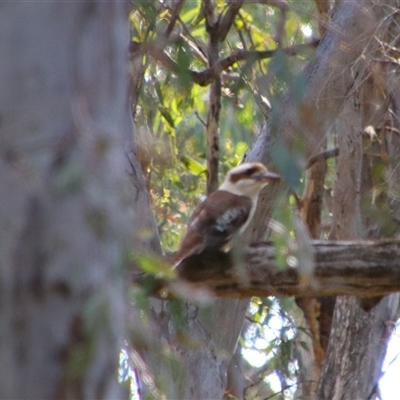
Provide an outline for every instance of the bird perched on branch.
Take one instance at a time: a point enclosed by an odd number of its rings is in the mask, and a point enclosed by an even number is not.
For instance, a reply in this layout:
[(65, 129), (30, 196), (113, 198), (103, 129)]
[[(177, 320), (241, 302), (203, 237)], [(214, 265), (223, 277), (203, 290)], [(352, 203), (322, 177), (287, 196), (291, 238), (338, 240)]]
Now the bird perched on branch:
[(173, 268), (177, 267), (183, 260), (192, 255), (200, 253), (206, 249), (220, 251), (229, 251), (232, 239), (239, 233), (243, 233), (250, 222), (254, 214), (260, 190), (269, 183), (280, 179), (279, 175), (269, 172), (263, 164), (256, 162), (242, 164), (232, 169), (221, 186), (201, 203), (195, 210), (189, 220), (186, 234), (173, 261)]

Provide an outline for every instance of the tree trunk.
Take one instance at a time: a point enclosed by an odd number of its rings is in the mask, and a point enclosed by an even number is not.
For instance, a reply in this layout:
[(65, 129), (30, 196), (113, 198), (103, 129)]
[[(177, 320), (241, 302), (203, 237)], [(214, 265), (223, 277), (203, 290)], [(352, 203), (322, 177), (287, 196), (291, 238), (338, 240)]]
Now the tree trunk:
[(117, 374), (119, 351), (124, 334), (123, 262), (132, 227), (128, 211), (127, 181), (124, 169), (124, 136), (128, 127), (127, 80), (126, 57), (129, 34), (124, 3), (86, 2), (4, 3), (0, 5), (0, 74), (2, 81), (0, 96), (0, 136), (1, 144), (0, 167), (0, 265), (1, 277), (0, 304), (0, 398), (9, 399), (108, 399), (122, 396)]
[[(360, 309), (360, 300), (354, 297), (337, 297), (332, 323), (332, 327), (328, 349), (318, 393), (318, 399), (369, 399), (375, 398), (382, 363), (386, 352), (387, 342), (393, 328), (391, 321), (395, 318), (398, 304), (398, 294), (386, 297), (370, 314)], [(333, 219), (334, 223), (332, 234), (336, 239), (353, 239), (363, 236), (363, 232), (368, 232), (367, 220), (362, 218), (360, 206), (360, 193), (368, 193), (363, 187), (365, 183), (362, 178), (363, 162), (362, 129), (363, 124), (358, 99), (354, 96), (349, 102), (342, 116), (338, 134), (339, 140), (338, 177), (334, 191)], [(365, 197), (364, 202), (369, 200)]]
[[(324, 140), (325, 133), (331, 129), (345, 104), (348, 97), (360, 84), (373, 54), (378, 46), (372, 34), (379, 38), (387, 25), (381, 22), (386, 12), (391, 12), (388, 2), (366, 2), (362, 3), (342, 1), (334, 16), (330, 29), (321, 41), (314, 59), (305, 69), (298, 79), (302, 86), (301, 99), (299, 99), (300, 94), (295, 92), (299, 88), (294, 88), (288, 92), (282, 104), (274, 112), (269, 121), (263, 128), (245, 157), (247, 161), (260, 161), (275, 168), (277, 166), (288, 181), (292, 181), (292, 174), (296, 174), (296, 168), (303, 170), (307, 160), (318, 152)], [(254, 219), (254, 223), (250, 229), (254, 238), (263, 237), (266, 229), (263, 207), (259, 207)], [(276, 192), (268, 191), (268, 196), (260, 196), (259, 205), (272, 198), (276, 198), (279, 187), (275, 184)], [(282, 163), (290, 159), (289, 167)]]
[[(331, 27), (320, 44), (315, 59), (304, 71), (301, 98), (293, 91), (288, 94), (284, 103), (262, 131), (245, 157), (246, 161), (261, 161), (271, 166), (271, 153), (285, 154), (276, 150), (290, 150), (291, 157), (295, 159), (294, 168), (302, 168), (309, 157), (319, 150), (325, 132), (331, 127), (345, 104), (346, 99), (362, 80), (372, 53), (378, 45), (373, 36), (381, 37), (377, 27), (385, 28), (382, 23), (382, 3), (370, 2), (340, 2)], [(136, 345), (167, 397), (173, 399), (221, 399), (226, 386), (226, 369), (232, 355), (247, 310), (248, 300), (235, 300), (221, 299), (213, 302), (212, 307), (202, 309), (192, 305), (183, 305), (180, 312), (184, 324), (179, 325), (176, 318), (169, 316), (174, 303), (166, 301), (155, 301), (151, 303), (151, 318), (146, 329), (133, 340)], [(260, 198), (258, 211), (254, 219), (255, 223), (247, 230), (253, 241), (264, 238), (273, 200), (282, 188), (274, 188)], [(280, 158), (276, 157), (273, 161), (281, 168)], [(384, 6), (393, 4), (385, 2)]]
[[(384, 37), (390, 19), (388, 17), (396, 7), (395, 2), (339, 2), (330, 27), (320, 44), (315, 58), (304, 70), (302, 91), (295, 87), (287, 95), (281, 107), (277, 110), (256, 140), (247, 159), (264, 161), (269, 166), (273, 160), (289, 183), (296, 178), (296, 167), (301, 171), (307, 160), (316, 153), (323, 142), (325, 133), (331, 128), (346, 103), (346, 99), (356, 91), (365, 78), (365, 74), (378, 47), (376, 39)], [(256, 236), (262, 236), (266, 228), (263, 207), (255, 216), (255, 222), (251, 228)], [(311, 372), (309, 376), (304, 375), (303, 380), (308, 381), (315, 379), (313, 365), (306, 369)], [(263, 204), (266, 198), (262, 195), (258, 203)], [(352, 198), (349, 205), (355, 204)]]
[(376, 307), (369, 313), (361, 311), (357, 297), (338, 297), (336, 304), (333, 318), (329, 344), (318, 395), (318, 399), (325, 400), (338, 399), (349, 400), (374, 399), (377, 392), (378, 379), (381, 371), (381, 366), (386, 352), (387, 342), (393, 329), (393, 322), (396, 316), (398, 301), (397, 296), (388, 296)]

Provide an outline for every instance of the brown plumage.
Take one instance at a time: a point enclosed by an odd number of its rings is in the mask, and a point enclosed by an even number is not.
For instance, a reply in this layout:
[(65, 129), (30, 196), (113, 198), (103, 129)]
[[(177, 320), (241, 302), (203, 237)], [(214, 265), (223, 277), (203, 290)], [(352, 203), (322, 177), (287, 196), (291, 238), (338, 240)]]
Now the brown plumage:
[(186, 234), (174, 259), (173, 266), (177, 267), (186, 257), (202, 252), (205, 248), (225, 251), (229, 249), (229, 245), (235, 235), (244, 231), (254, 214), (259, 192), (269, 182), (280, 179), (278, 175), (271, 173), (262, 163), (245, 163), (231, 170), (218, 190), (213, 193), (198, 206), (190, 218)]

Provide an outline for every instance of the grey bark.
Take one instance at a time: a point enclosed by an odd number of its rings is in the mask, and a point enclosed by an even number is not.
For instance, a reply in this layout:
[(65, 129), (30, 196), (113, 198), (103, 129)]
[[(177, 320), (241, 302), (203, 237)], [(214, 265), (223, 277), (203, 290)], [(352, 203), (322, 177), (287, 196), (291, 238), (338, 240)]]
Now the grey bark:
[[(386, 298), (368, 314), (360, 309), (360, 300), (353, 297), (338, 297), (336, 303), (332, 321), (332, 328), (322, 376), (318, 392), (318, 399), (367, 399), (376, 397), (378, 381), (383, 360), (386, 352), (387, 342), (393, 327), (389, 322), (395, 318), (398, 304), (398, 294)], [(369, 196), (362, 198), (364, 202), (370, 201), (369, 195), (362, 172), (365, 167), (363, 154), (362, 131), (363, 123), (357, 96), (349, 103), (341, 117), (342, 126), (339, 133), (338, 177), (334, 191), (333, 219), (334, 223), (332, 236), (338, 239), (353, 239), (363, 237), (368, 230), (368, 221), (362, 216), (360, 206), (361, 198), (359, 193)]]
[(378, 380), (381, 371), (381, 367), (386, 351), (387, 342), (393, 330), (393, 322), (396, 318), (398, 303), (398, 296), (386, 296), (369, 314), (361, 310), (357, 298), (347, 296), (337, 298), (332, 324), (332, 328), (328, 350), (318, 393), (318, 399), (324, 400), (333, 399), (354, 400), (375, 399), (378, 392)]
[(127, 181), (124, 169), (124, 135), (128, 126), (127, 83), (126, 56), (129, 32), (123, 3), (92, 2), (4, 3), (0, 4), (0, 75), (2, 80), (0, 94), (0, 286), (0, 398), (8, 399), (119, 398), (123, 396), (116, 375), (120, 347), (124, 334), (123, 262), (132, 227), (128, 208)]

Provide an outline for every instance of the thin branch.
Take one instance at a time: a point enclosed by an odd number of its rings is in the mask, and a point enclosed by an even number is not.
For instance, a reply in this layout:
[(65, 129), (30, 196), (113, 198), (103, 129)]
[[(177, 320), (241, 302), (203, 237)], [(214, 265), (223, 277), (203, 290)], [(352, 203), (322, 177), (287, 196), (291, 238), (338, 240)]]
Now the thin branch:
[(200, 44), (199, 41), (192, 37), (186, 26), (183, 22), (181, 22), (182, 26), (186, 33), (188, 37), (184, 36), (186, 35), (181, 35), (181, 37), (182, 41), (186, 43), (194, 53), (195, 56), (200, 60), (205, 63), (207, 62), (207, 56), (206, 52), (203, 47), (206, 47), (204, 43)]
[(184, 4), (185, 0), (178, 0), (174, 8), (172, 9), (170, 19), (167, 27), (165, 33), (165, 37), (169, 37), (173, 30), (178, 19), (181, 10)]
[(201, 117), (198, 113), (196, 109), (195, 114), (196, 116), (200, 122), (205, 128), (207, 124), (206, 123)]
[(315, 155), (309, 158), (306, 165), (306, 169), (308, 169), (312, 167), (315, 163), (323, 159), (325, 159), (325, 160), (329, 158), (336, 157), (339, 155), (339, 148), (335, 148), (326, 150)]
[(219, 42), (223, 42), (231, 27), (234, 22), (234, 20), (238, 13), (244, 2), (245, 1), (239, 0), (231, 0), (226, 12), (219, 17), (218, 24), (218, 31), (217, 33)]
[[(258, 51), (254, 51), (240, 50), (221, 60), (211, 67), (199, 72), (198, 71), (188, 70), (189, 75), (193, 81), (201, 86), (207, 86), (223, 71), (228, 69), (237, 62), (245, 60), (249, 61), (253, 61), (271, 58), (275, 55), (277, 51), (281, 51), (287, 55), (293, 56), (297, 55), (307, 48), (314, 48), (318, 46), (320, 39), (315, 39), (307, 43), (301, 44), (281, 49)], [(162, 48), (152, 43), (140, 44), (136, 42), (130, 48), (138, 53), (146, 53), (162, 64), (166, 68), (178, 74), (181, 68), (175, 61), (165, 54)]]
[(202, 3), (202, 10), (205, 18), (206, 24), (206, 29), (208, 33), (211, 29), (213, 29), (215, 23), (214, 18), (214, 7), (210, 0), (204, 0)]
[(180, 70), (179, 64), (177, 63), (165, 53), (162, 47), (150, 42), (144, 43), (140, 43), (132, 41), (130, 47), (134, 52), (132, 58), (144, 54), (149, 55), (158, 62), (159, 62), (166, 68), (176, 73)]
[(297, 55), (306, 48), (312, 47), (316, 47), (321, 39), (315, 39), (308, 43), (297, 45), (281, 49), (258, 51), (254, 51), (240, 50), (217, 62), (214, 66), (200, 72), (193, 72), (194, 76), (194, 81), (202, 86), (206, 86), (219, 74), (223, 71), (229, 68), (237, 62), (245, 60), (252, 61), (271, 58), (275, 55), (277, 51), (281, 51), (288, 55), (292, 56)]

